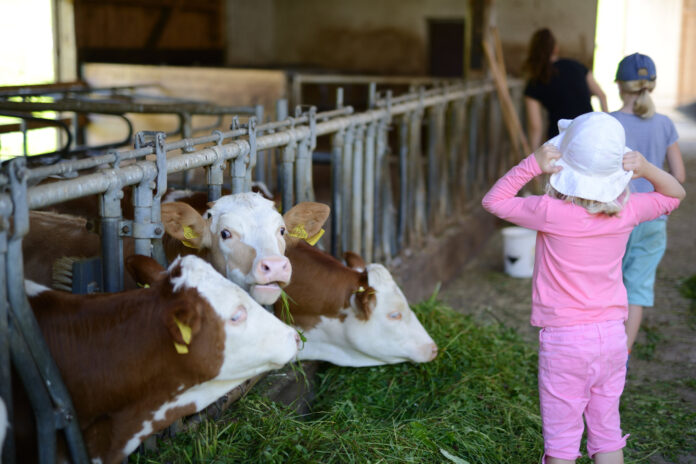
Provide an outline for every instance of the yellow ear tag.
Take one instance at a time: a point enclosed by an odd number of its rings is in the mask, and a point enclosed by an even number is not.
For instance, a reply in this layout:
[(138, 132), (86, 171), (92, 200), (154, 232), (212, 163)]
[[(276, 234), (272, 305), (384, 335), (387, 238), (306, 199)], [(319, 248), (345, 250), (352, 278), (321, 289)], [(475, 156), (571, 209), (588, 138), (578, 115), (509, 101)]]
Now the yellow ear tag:
[[(190, 344), (191, 338), (191, 334), (192, 330), (190, 326), (181, 322), (174, 316), (174, 320), (177, 325), (179, 329), (183, 339), (186, 345)], [(179, 354), (184, 354), (188, 353), (188, 347), (184, 345), (174, 342), (174, 346)]]
[(356, 292), (356, 293), (360, 293), (365, 292), (365, 288), (362, 286), (360, 286)]
[(188, 226), (184, 226), (183, 228), (184, 232), (184, 238), (188, 240), (183, 240), (182, 239), (182, 244), (187, 247), (197, 249), (195, 248), (199, 248), (191, 242), (189, 240), (198, 237), (198, 235), (194, 232), (192, 228)]
[(308, 243), (313, 246), (317, 243), (318, 240), (322, 237), (325, 232), (324, 229), (320, 229), (320, 231), (314, 236), (310, 238), (306, 239), (307, 243)]
[(308, 234), (303, 225), (297, 225), (289, 234), (290, 236), (296, 238), (303, 239), (311, 245), (315, 245), (318, 240), (322, 237), (325, 231), (322, 229), (314, 236), (308, 238)]
[(148, 284), (136, 283), (137, 286), (141, 288), (150, 288), (150, 285)]
[(296, 238), (302, 239), (306, 239), (308, 235), (304, 227), (304, 225), (298, 225), (291, 231), (289, 233), (290, 236)]

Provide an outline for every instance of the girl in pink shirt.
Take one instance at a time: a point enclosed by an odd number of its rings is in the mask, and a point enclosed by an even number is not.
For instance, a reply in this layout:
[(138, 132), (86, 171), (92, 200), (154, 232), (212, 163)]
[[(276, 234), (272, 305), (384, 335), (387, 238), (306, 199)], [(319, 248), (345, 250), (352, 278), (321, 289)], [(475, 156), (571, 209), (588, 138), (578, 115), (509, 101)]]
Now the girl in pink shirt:
[[(588, 113), (571, 120), (558, 121), (560, 133), (504, 175), (484, 197), (482, 204), (486, 210), (507, 221), (537, 231), (534, 272), (532, 279), (532, 325), (540, 327), (539, 370), (538, 378), (546, 463), (573, 463), (578, 456), (583, 430), (583, 414), (587, 425), (587, 452), (596, 463), (623, 463), (623, 448), (627, 442), (620, 429), (619, 402), (624, 386), (627, 352), (624, 322), (627, 317), (627, 295), (622, 281), (621, 262), (630, 232), (636, 224), (654, 219), (675, 209), (686, 193), (676, 179), (649, 162), (639, 153), (626, 148), (624, 129), (618, 121), (606, 113)], [(551, 175), (546, 195), (525, 197), (515, 196), (527, 182), (542, 173)], [(641, 176), (655, 185), (655, 192), (628, 194), (628, 181)]]

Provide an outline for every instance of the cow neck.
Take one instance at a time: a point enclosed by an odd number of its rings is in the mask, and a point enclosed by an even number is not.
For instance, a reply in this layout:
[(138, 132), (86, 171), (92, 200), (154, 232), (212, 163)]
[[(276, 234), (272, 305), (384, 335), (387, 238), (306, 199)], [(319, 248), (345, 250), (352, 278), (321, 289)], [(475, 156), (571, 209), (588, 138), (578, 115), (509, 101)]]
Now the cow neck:
[(350, 306), (350, 298), (359, 285), (360, 273), (346, 266), (332, 256), (317, 249), (304, 242), (299, 242), (286, 250), (286, 255), (290, 260), (293, 270), (290, 284), (284, 288), (290, 299), (290, 309), (295, 325), (305, 330), (309, 330), (317, 325), (322, 317), (345, 319), (345, 315), (342, 310)]

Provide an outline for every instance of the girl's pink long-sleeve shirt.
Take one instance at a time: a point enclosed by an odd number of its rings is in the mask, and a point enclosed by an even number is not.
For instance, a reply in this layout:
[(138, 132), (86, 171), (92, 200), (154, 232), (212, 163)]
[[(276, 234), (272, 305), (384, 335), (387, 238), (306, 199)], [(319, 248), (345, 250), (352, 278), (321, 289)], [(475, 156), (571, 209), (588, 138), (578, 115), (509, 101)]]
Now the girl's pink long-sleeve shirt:
[(630, 232), (639, 223), (654, 219), (677, 208), (680, 200), (657, 193), (632, 193), (619, 216), (592, 215), (581, 206), (547, 196), (516, 197), (519, 190), (534, 177), (542, 173), (534, 155), (530, 155), (498, 180), (482, 200), (483, 207), (494, 215), (520, 226), (538, 231), (536, 242), (534, 270), (532, 280), (532, 304), (531, 325), (542, 327), (557, 327), (613, 320), (625, 320), (627, 316), (627, 295), (622, 279), (621, 263)]

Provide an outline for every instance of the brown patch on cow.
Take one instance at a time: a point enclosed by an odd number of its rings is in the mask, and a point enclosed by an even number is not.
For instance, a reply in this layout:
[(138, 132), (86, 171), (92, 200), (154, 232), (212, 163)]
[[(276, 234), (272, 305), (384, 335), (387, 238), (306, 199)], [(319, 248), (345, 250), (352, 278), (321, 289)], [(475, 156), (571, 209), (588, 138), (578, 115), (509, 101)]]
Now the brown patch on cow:
[(349, 267), (353, 269), (361, 271), (366, 268), (366, 264), (363, 258), (358, 254), (351, 251), (346, 251), (344, 254), (344, 259)]
[[(119, 453), (130, 438), (141, 430), (143, 424), (163, 404), (172, 401), (180, 392), (217, 376), (223, 361), (224, 323), (210, 305), (195, 289), (185, 288), (172, 295), (170, 279), (162, 279), (150, 288), (113, 294), (75, 295), (47, 290), (29, 299), (44, 336), (74, 402), (77, 417), (86, 439), (91, 457), (101, 457), (107, 463), (114, 463), (123, 458)], [(174, 315), (194, 325), (188, 354), (182, 356), (176, 352), (169, 322)], [(173, 420), (191, 411), (187, 406), (168, 412), (167, 419)], [(156, 431), (172, 422), (162, 421), (157, 424)], [(110, 439), (102, 440), (107, 431)]]
[[(286, 255), (290, 260), (293, 270), (290, 284), (284, 288), (289, 298), (290, 313), (293, 319), (293, 324), (306, 331), (316, 326), (322, 317), (344, 320), (346, 316), (341, 313), (342, 309), (350, 307), (351, 298), (356, 294), (356, 300), (364, 302), (362, 313), (357, 315), (362, 319), (368, 319), (371, 312), (369, 303), (375, 299), (374, 290), (367, 286), (367, 274), (358, 272), (349, 268), (333, 257), (301, 241), (286, 250)], [(277, 302), (274, 307), (276, 316), (281, 318), (283, 313), (282, 302)], [(362, 285), (365, 291), (359, 297), (357, 292)]]
[[(256, 257), (256, 250), (252, 247), (242, 242), (237, 235), (233, 235), (233, 238), (228, 239), (226, 245), (229, 249), (228, 255), (226, 257), (232, 268), (239, 269), (242, 273), (246, 275), (250, 273)], [(224, 276), (226, 272), (225, 269), (219, 270)]]
[[(367, 271), (363, 270), (359, 275), (358, 287), (354, 294), (354, 299), (357, 312), (356, 317), (361, 320), (368, 320), (370, 317), (376, 305), (376, 290), (368, 285), (368, 276)], [(365, 263), (357, 254), (353, 254), (359, 258), (363, 265), (362, 268), (364, 269)]]
[(210, 236), (209, 223), (201, 215), (198, 211), (188, 204), (183, 202), (170, 202), (161, 204), (161, 217), (166, 233), (191, 248), (198, 249), (206, 248), (210, 247)]

